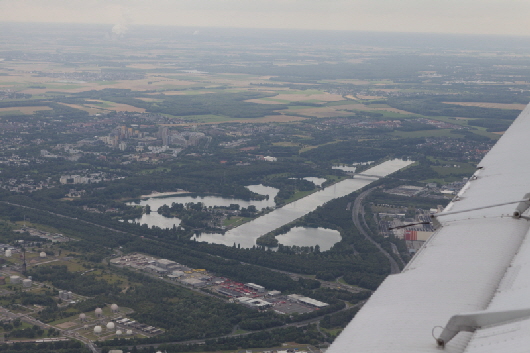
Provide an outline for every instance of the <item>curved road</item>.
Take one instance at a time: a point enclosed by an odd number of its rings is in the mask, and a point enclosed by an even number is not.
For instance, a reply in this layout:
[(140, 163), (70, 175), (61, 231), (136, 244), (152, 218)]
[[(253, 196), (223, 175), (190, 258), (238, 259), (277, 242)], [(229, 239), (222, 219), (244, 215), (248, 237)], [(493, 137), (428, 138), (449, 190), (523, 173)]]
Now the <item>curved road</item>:
[(352, 210), (352, 219), (354, 224), (364, 237), (379, 249), (380, 252), (389, 260), (390, 264), (390, 274), (396, 274), (401, 272), (399, 267), (396, 261), (386, 250), (382, 248), (380, 244), (373, 240), (365, 229), (362, 225), (360, 221), (359, 215), (361, 214), (364, 219), (364, 209), (362, 205), (365, 198), (373, 191), (378, 187), (374, 187), (363, 192), (355, 199), (354, 204)]
[[(29, 206), (21, 205), (5, 201), (0, 201), (2, 203), (8, 204), (13, 206), (36, 210), (37, 211), (46, 212), (53, 215), (93, 225), (98, 227), (125, 234), (135, 236), (137, 235), (123, 231), (104, 226), (98, 224), (72, 217), (56, 213), (46, 210), (37, 209)], [(209, 338), (211, 339), (224, 338), (238, 336), (242, 336), (263, 331), (269, 331), (278, 328), (293, 326), (299, 327), (308, 325), (315, 322), (319, 322), (323, 318), (320, 316), (318, 317), (298, 322), (286, 324), (282, 326), (274, 327), (266, 329), (254, 331), (250, 331), (242, 334), (231, 334), (219, 337)], [(206, 340), (202, 339), (197, 340), (192, 340), (176, 342), (168, 342), (153, 344), (138, 345), (137, 347), (157, 347), (163, 344), (204, 344)], [(95, 347), (92, 341), (80, 339), (78, 336), (72, 337), (68, 331), (62, 330), (63, 335), (80, 340), (84, 342), (93, 352), (97, 352)], [(346, 307), (336, 312), (338, 312), (357, 306), (364, 304), (365, 301), (362, 301), (353, 306)], [(212, 294), (201, 292), (203, 294), (213, 296)], [(41, 323), (43, 325), (48, 326), (47, 324)], [(128, 348), (132, 350), (132, 346)], [(283, 271), (276, 270), (280, 272), (285, 272)]]
[[(293, 326), (298, 327), (302, 327), (316, 322), (319, 323), (323, 316), (318, 316), (318, 317), (298, 322), (295, 322), (283, 325), (260, 330), (253, 331), (249, 331), (244, 333), (236, 334), (231, 334), (212, 338), (208, 338), (208, 340), (212, 340), (224, 338), (243, 336), (249, 335), (255, 333), (269, 331), (281, 328), (291, 327)], [(152, 347), (156, 348), (161, 345), (172, 344), (184, 345), (185, 344), (205, 344), (206, 339), (197, 339), (193, 340), (170, 342), (148, 344), (144, 344), (136, 345), (137, 348), (143, 348)], [(363, 300), (354, 305), (349, 306), (347, 305), (342, 309), (332, 313), (333, 314), (356, 307), (361, 306), (365, 304), (366, 300)], [(129, 345), (128, 349), (132, 349), (134, 347)], [(321, 327), (318, 327), (319, 332)]]

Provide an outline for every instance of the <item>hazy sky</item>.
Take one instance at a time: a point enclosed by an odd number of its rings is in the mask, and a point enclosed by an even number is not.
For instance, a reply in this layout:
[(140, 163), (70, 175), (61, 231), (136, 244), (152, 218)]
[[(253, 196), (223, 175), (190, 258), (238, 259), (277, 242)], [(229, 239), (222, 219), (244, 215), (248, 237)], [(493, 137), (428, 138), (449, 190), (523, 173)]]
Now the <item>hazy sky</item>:
[(206, 27), (210, 26), (225, 27), (278, 28), (419, 32), (500, 34), (530, 35), (530, 0), (525, 0), (0, 0), (0, 22), (50, 22), (105, 23), (111, 25), (131, 26), (137, 24), (149, 24)]

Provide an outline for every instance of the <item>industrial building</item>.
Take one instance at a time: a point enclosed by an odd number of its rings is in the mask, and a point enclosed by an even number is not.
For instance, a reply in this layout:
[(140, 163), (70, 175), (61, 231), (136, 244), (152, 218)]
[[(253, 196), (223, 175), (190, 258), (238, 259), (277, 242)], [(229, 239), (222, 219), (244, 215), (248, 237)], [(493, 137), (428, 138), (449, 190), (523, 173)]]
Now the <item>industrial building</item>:
[(287, 296), (292, 301), (308, 305), (314, 307), (318, 308), (322, 308), (328, 306), (329, 304), (320, 301), (307, 297), (296, 294), (292, 294)]
[(260, 309), (265, 309), (271, 307), (272, 307), (272, 303), (262, 299), (254, 298), (242, 297), (237, 298), (237, 300), (242, 304), (253, 308)]
[(167, 269), (154, 265), (147, 265), (146, 267), (145, 265), (145, 269), (156, 273), (163, 274), (167, 274), (169, 271)]
[(188, 279), (184, 279), (181, 281), (182, 283), (190, 285), (194, 287), (202, 287), (206, 285), (206, 282), (200, 279), (194, 278), (186, 278)]
[(253, 290), (259, 293), (264, 293), (265, 291), (265, 287), (252, 283), (247, 283), (246, 282), (245, 287), (251, 290)]
[(174, 261), (173, 261), (166, 259), (160, 259), (156, 260), (156, 266), (168, 270), (173, 267), (179, 266), (179, 264)]

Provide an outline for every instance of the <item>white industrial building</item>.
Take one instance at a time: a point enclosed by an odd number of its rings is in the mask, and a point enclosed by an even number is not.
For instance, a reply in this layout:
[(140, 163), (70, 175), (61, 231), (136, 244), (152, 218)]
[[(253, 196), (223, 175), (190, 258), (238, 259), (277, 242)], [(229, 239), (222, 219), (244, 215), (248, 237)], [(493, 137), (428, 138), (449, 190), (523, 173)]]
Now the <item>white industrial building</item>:
[(193, 278), (188, 278), (181, 281), (181, 282), (192, 286), (195, 287), (201, 287), (206, 285), (207, 284), (203, 281), (199, 279)]
[(236, 299), (242, 304), (253, 308), (262, 309), (264, 309), (272, 306), (272, 303), (266, 301), (262, 299), (244, 297), (240, 297)]
[(159, 267), (167, 270), (168, 269), (171, 267), (178, 266), (179, 264), (174, 261), (173, 261), (166, 259), (160, 259), (156, 260), (156, 265)]
[(261, 293), (265, 292), (265, 287), (252, 283), (247, 283), (246, 282), (245, 287), (251, 290), (258, 291), (256, 292)]
[(287, 296), (290, 300), (300, 303), (308, 305), (319, 308), (325, 307), (329, 305), (329, 304), (320, 301), (307, 297), (296, 294), (292, 294)]

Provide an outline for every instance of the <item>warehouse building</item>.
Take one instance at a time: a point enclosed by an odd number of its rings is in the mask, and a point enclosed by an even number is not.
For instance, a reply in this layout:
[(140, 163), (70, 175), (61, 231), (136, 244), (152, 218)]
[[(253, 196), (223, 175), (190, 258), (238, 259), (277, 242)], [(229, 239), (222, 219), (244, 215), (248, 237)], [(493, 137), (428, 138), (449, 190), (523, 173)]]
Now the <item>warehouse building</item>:
[(251, 290), (253, 290), (259, 293), (264, 293), (265, 291), (265, 287), (252, 283), (247, 283), (246, 282), (245, 287)]

